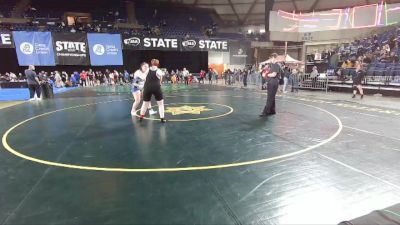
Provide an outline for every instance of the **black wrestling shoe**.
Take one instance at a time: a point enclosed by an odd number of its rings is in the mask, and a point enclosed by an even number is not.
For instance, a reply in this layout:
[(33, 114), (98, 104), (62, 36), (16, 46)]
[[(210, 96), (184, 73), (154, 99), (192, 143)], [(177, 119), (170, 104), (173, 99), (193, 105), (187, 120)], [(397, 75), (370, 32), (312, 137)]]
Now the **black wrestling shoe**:
[(361, 95), (361, 99), (363, 99), (364, 95)]
[(267, 115), (276, 115), (276, 112), (270, 112), (272, 113), (268, 113)]
[(166, 123), (168, 121), (164, 118), (161, 118), (160, 121), (162, 123)]
[(354, 99), (356, 96), (357, 95), (353, 95), (352, 98)]
[(261, 118), (269, 116), (268, 115), (263, 113), (258, 116)]

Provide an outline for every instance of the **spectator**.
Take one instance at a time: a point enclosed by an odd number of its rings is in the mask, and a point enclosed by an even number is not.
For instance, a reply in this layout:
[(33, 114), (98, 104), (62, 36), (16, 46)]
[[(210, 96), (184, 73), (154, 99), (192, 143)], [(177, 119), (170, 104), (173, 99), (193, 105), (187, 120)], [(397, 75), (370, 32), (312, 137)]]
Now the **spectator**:
[(319, 75), (318, 69), (317, 66), (314, 66), (311, 73), (310, 72), (310, 77), (312, 81), (312, 87), (315, 87), (317, 79), (317, 78)]
[(55, 77), (54, 75), (55, 81), (55, 87), (60, 88), (64, 86), (63, 81), (62, 83), (62, 78), (59, 72), (57, 71), (55, 71)]
[(87, 87), (87, 73), (84, 69), (80, 74), (80, 79), (82, 88), (83, 87)]
[[(41, 94), (40, 81), (35, 71), (34, 72), (35, 68), (33, 65), (30, 65), (26, 71), (25, 69), (25, 74), (27, 78), (27, 82), (30, 94), (30, 101), (37, 100), (41, 100), (40, 97)], [(36, 93), (36, 98), (35, 96)]]
[(190, 84), (189, 83), (189, 71), (185, 68), (183, 68), (182, 74), (186, 85)]
[(285, 65), (283, 76), (284, 83), (283, 86), (283, 93), (287, 93), (288, 91), (287, 92), (287, 87), (289, 82), (290, 72), (288, 67), (286, 66)]
[(128, 79), (130, 79), (130, 75), (127, 70), (124, 70), (124, 82), (127, 83), (131, 81)]
[(9, 74), (10, 80), (11, 82), (15, 82), (18, 81), (18, 78), (15, 73), (11, 72)]

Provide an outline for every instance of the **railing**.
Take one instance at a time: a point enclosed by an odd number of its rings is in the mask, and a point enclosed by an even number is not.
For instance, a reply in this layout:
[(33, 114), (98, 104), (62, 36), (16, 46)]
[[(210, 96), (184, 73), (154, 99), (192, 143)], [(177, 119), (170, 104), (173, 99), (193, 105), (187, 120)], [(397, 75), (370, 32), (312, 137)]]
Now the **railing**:
[[(319, 90), (328, 91), (328, 78), (320, 76), (313, 79), (309, 74), (304, 74), (297, 76), (291, 76), (288, 82), (288, 86), (292, 86), (296, 89), (306, 89)], [(259, 73), (252, 73), (247, 76), (247, 85), (252, 85), (257, 86), (261, 88), (265, 83), (265, 82)], [(229, 74), (224, 77), (225, 85), (235, 85), (239, 84), (243, 85), (244, 76), (236, 74)]]
[[(371, 88), (381, 90), (381, 89), (396, 88), (400, 87), (400, 76), (365, 76), (362, 82), (365, 88)], [(350, 76), (330, 76), (329, 78), (329, 82), (328, 86), (352, 86), (353, 82), (352, 81), (352, 77)]]
[(325, 91), (326, 93), (328, 90), (328, 77), (324, 76), (313, 77), (309, 74), (301, 74), (303, 75), (295, 76), (293, 77), (294, 81), (298, 83), (298, 88), (302, 89), (321, 90)]

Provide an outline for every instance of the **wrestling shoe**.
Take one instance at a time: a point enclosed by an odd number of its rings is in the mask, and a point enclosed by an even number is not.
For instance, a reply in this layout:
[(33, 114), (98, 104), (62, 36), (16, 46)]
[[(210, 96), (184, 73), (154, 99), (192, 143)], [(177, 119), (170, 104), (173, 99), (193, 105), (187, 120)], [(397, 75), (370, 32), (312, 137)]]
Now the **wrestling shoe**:
[(152, 109), (150, 109), (149, 112), (150, 115), (154, 115), (157, 114), (157, 111), (156, 111)]

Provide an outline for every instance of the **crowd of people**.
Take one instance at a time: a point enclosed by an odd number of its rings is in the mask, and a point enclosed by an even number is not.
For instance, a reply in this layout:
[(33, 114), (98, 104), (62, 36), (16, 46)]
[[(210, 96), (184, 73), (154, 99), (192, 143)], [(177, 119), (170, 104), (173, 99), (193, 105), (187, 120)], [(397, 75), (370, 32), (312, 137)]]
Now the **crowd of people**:
[(399, 53), (400, 29), (400, 28), (387, 32), (380, 35), (376, 34), (366, 38), (355, 40), (348, 44), (341, 45), (339, 48), (339, 52), (341, 56), (344, 60), (359, 59), (357, 58), (362, 57), (369, 62), (399, 62), (398, 53)]
[(374, 34), (368, 37), (361, 39), (357, 39), (350, 43), (342, 44), (336, 48), (332, 48), (326, 49), (320, 52), (316, 50), (311, 54), (307, 55), (307, 62), (314, 62), (318, 61), (327, 62), (329, 65), (329, 69), (346, 69), (351, 68), (355, 69), (355, 62), (360, 61), (367, 66), (373, 63), (392, 63), (396, 64), (400, 62), (399, 58), (400, 50), (399, 46), (400, 42), (400, 27), (396, 27), (388, 31), (378, 34)]
[[(122, 72), (115, 70), (111, 70), (107, 69), (104, 71), (94, 71), (91, 69), (88, 70), (76, 71), (70, 74), (64, 71), (54, 71), (50, 72), (42, 71), (38, 72), (38, 76), (40, 80), (45, 80), (52, 84), (52, 86), (56, 88), (81, 86), (84, 87), (102, 85), (107, 85), (124, 84), (129, 83), (133, 76), (125, 70)], [(18, 77), (14, 72), (9, 72), (4, 74), (0, 74), (0, 82), (11, 82), (26, 81), (27, 77), (21, 73), (18, 74)]]
[[(126, 70), (121, 71), (109, 69), (99, 70), (87, 69), (89, 70), (75, 71), (69, 74), (65, 71), (50, 71), (52, 72), (42, 71), (38, 72), (39, 79), (48, 81), (54, 88), (75, 87), (79, 86), (84, 87), (89, 87), (101, 85), (123, 85), (131, 83), (135, 74)], [(191, 73), (186, 68), (169, 71), (163, 67), (162, 71), (165, 75), (164, 76), (163, 83), (167, 83), (178, 84), (183, 83), (187, 85), (191, 83), (205, 83), (206, 79), (211, 85), (214, 81), (218, 81), (218, 72), (210, 67), (208, 71), (202, 70), (198, 73)], [(22, 82), (26, 81), (26, 76), (21, 73), (7, 72), (3, 74), (0, 73), (0, 82)]]

